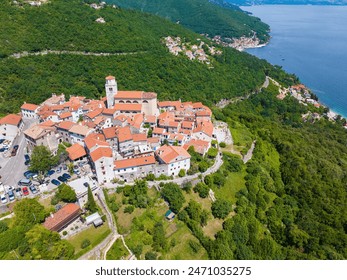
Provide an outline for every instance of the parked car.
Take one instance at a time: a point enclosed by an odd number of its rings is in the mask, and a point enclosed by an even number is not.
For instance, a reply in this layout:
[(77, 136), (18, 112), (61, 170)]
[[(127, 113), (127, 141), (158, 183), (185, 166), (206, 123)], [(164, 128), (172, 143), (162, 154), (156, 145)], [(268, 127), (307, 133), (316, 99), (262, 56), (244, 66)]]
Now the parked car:
[(8, 192), (9, 200), (12, 201), (16, 198), (15, 197), (13, 190), (9, 190)]
[(56, 170), (57, 173), (61, 173), (62, 167), (58, 167)]
[(5, 140), (6, 139), (0, 139), (0, 144), (2, 144)]
[(57, 179), (62, 182), (65, 183), (67, 180), (65, 177), (61, 176), (60, 175)]
[(4, 148), (0, 148), (0, 152), (4, 152), (6, 149)]
[(28, 154), (25, 154), (24, 157), (26, 161), (30, 161), (30, 158)]
[(67, 170), (68, 169), (66, 164), (63, 164), (63, 170)]
[(55, 170), (51, 169), (53, 170), (49, 170), (47, 173), (48, 176), (50, 176), (54, 174), (55, 172)]
[(81, 173), (80, 170), (76, 169), (78, 170), (74, 170), (74, 173), (78, 175), (82, 174)]
[(16, 145), (12, 148), (17, 151), (19, 147), (19, 145)]
[(11, 154), (12, 158), (14, 155), (15, 157), (17, 153), (17, 149), (12, 149)]
[(21, 179), (18, 183), (18, 185), (23, 186), (28, 186), (32, 184), (31, 180), (29, 179), (23, 178), (25, 179)]
[(30, 163), (30, 159), (29, 161), (25, 161), (25, 165), (29, 165)]
[(30, 195), (29, 194), (29, 192), (27, 187), (23, 187), (22, 190), (24, 196)]
[(2, 203), (4, 204), (7, 203), (8, 200), (7, 199), (5, 194), (1, 194), (0, 198)]
[(33, 185), (30, 185), (29, 188), (33, 194), (34, 194), (38, 193), (38, 189)]
[(22, 193), (21, 188), (16, 188), (15, 193), (18, 198), (22, 196)]
[(51, 183), (57, 186), (59, 186), (61, 184), (58, 180), (54, 179), (50, 181), (52, 182)]
[(31, 178), (36, 175), (38, 174), (35, 172), (29, 171), (28, 171), (24, 172), (25, 179), (26, 178), (28, 179)]
[(69, 179), (71, 179), (71, 176), (67, 173), (63, 173), (62, 176), (68, 180)]

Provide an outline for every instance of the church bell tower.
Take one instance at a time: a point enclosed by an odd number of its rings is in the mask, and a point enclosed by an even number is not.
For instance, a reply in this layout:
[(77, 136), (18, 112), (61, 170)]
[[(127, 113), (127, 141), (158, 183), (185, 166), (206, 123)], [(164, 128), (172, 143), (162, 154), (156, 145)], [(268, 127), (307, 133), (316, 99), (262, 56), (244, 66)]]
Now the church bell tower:
[(107, 100), (107, 108), (112, 108), (114, 105), (114, 97), (117, 93), (118, 92), (117, 83), (114, 76), (107, 76), (106, 79), (105, 88)]

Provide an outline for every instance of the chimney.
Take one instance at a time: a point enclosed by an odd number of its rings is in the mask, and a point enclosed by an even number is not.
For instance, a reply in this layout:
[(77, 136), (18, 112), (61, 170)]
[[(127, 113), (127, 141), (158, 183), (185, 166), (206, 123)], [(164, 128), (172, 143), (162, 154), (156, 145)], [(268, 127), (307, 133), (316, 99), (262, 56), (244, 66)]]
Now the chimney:
[(54, 218), (54, 215), (51, 211), (50, 216), (52, 218)]

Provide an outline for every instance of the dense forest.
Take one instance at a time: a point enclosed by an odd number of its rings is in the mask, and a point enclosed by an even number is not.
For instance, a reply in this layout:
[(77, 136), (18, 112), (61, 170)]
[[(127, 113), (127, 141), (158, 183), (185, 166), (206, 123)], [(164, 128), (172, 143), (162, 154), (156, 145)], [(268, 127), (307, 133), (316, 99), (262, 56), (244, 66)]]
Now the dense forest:
[(109, 3), (114, 3), (125, 8), (130, 8), (157, 15), (182, 25), (200, 34), (207, 34), (211, 37), (218, 35), (229, 38), (247, 36), (252, 36), (255, 31), (261, 42), (266, 42), (269, 38), (269, 26), (263, 22), (258, 18), (248, 15), (236, 6), (232, 5), (223, 5), (221, 1), (195, 0), (168, 0), (164, 1), (160, 0), (108, 0)]
[[(224, 220), (222, 230), (215, 234), (215, 239), (210, 239), (204, 235), (201, 227), (188, 219), (187, 224), (208, 252), (210, 258), (215, 259), (345, 259), (347, 255), (347, 195), (346, 191), (347, 181), (347, 144), (346, 131), (340, 123), (332, 123), (324, 118), (314, 123), (303, 123), (300, 115), (308, 110), (292, 98), (288, 97), (282, 101), (276, 99), (277, 87), (272, 87), (236, 105), (230, 105), (216, 116), (224, 121), (228, 122), (231, 127), (241, 123), (251, 132), (257, 142), (252, 160), (246, 164), (244, 173), (245, 185), (236, 195), (235, 216)], [(223, 167), (220, 171), (225, 177), (236, 169)], [(204, 182), (215, 189), (213, 179), (209, 178)], [(233, 187), (225, 183), (219, 190)]]
[[(209, 105), (222, 99), (245, 94), (257, 88), (264, 82), (266, 74), (288, 76), (281, 70), (273, 67), (265, 61), (229, 48), (222, 48), (223, 52), (222, 56), (215, 56), (210, 67), (195, 61), (190, 61), (184, 56), (174, 57), (161, 42), (162, 38), (169, 35), (179, 36), (189, 42), (197, 42), (196, 39), (207, 40), (181, 26), (151, 15), (129, 10), (115, 9), (109, 6), (99, 10), (93, 9), (81, 1), (55, 0), (38, 8), (27, 5), (20, 7), (12, 5), (5, 1), (0, 3), (0, 66), (0, 114), (16, 112), (24, 101), (39, 103), (54, 93), (64, 92), (68, 96), (74, 94), (97, 98), (103, 95), (105, 76), (111, 74), (116, 76), (120, 89), (156, 91), (161, 99), (190, 99), (202, 101)], [(54, 54), (29, 56), (20, 58), (10, 57), (11, 54), (21, 52), (38, 52), (46, 50), (73, 51), (104, 53), (119, 53), (123, 55), (105, 56), (89, 56), (74, 54)], [(105, 24), (96, 23), (95, 20), (100, 16), (107, 20)]]

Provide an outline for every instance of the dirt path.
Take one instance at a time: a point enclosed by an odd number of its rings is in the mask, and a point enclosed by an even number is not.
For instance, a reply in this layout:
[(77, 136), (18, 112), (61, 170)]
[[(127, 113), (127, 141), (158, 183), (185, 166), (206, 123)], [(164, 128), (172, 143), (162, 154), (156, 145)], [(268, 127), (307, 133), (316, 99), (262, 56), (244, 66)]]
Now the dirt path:
[(138, 52), (130, 52), (116, 53), (90, 52), (76, 51), (56, 50), (43, 50), (45, 51), (33, 52), (27, 52), (15, 53), (7, 57), (11, 58), (15, 58), (18, 59), (23, 57), (45, 55), (53, 54), (57, 55), (66, 54), (74, 55), (93, 56), (115, 56), (134, 55), (146, 53), (146, 51)]
[(254, 141), (253, 142), (250, 149), (249, 149), (247, 153), (243, 158), (243, 162), (246, 163), (252, 158), (254, 149), (255, 148), (256, 140)]

